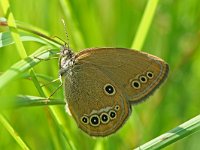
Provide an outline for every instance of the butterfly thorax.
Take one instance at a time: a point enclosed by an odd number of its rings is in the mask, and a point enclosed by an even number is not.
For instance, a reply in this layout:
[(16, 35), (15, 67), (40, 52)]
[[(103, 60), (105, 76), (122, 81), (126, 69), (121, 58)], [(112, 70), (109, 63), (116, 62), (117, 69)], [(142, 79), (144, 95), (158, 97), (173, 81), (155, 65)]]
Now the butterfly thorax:
[(70, 71), (73, 65), (74, 65), (75, 59), (75, 55), (69, 48), (64, 45), (65, 46), (61, 47), (59, 62), (59, 66), (60, 72), (59, 70), (59, 75), (62, 76), (65, 74), (70, 73)]

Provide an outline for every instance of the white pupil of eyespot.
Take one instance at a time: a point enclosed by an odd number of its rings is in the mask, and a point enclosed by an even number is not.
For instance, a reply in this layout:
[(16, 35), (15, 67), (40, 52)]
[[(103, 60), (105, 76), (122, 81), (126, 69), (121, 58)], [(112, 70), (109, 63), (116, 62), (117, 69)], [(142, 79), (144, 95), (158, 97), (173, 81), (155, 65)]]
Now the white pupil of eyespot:
[(109, 93), (113, 93), (114, 90), (112, 86), (108, 85), (107, 87), (106, 85), (106, 91)]
[(95, 125), (99, 123), (99, 121), (98, 117), (95, 117), (95, 116), (91, 118), (91, 122)]

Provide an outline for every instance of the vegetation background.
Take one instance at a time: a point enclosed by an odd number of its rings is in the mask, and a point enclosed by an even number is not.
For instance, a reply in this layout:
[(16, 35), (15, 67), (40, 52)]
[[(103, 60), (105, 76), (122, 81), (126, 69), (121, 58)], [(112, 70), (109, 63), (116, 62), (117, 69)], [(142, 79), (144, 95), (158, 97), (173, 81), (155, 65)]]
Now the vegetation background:
[[(114, 135), (104, 138), (94, 138), (87, 135), (78, 129), (73, 119), (65, 111), (62, 90), (59, 90), (53, 97), (59, 99), (55, 102), (56, 106), (45, 105), (42, 101), (32, 105), (33, 98), (42, 96), (38, 93), (37, 80), (30, 78), (36, 76), (39, 82), (43, 84), (58, 77), (58, 64), (57, 59), (52, 59), (48, 61), (38, 61), (41, 62), (26, 68), (34, 66), (31, 71), (25, 70), (17, 74), (12, 80), (4, 74), (16, 63), (20, 63), (21, 59), (19, 49), (12, 41), (9, 37), (5, 38), (1, 37), (0, 60), (0, 84), (2, 84), (0, 91), (0, 107), (1, 111), (0, 120), (0, 149), (36, 149), (93, 149), (97, 150), (102, 149), (133, 149), (166, 132), (184, 122), (196, 116), (200, 113), (200, 92), (199, 88), (200, 84), (200, 37), (199, 33), (200, 29), (200, 4), (199, 0), (167, 0), (161, 1), (151, 0), (153, 2), (157, 3), (153, 18), (146, 35), (144, 32), (144, 44), (141, 40), (141, 45), (134, 44), (134, 39), (139, 31), (140, 23), (147, 5), (150, 0), (88, 0), (81, 1), (75, 0), (30, 0), (26, 1), (20, 0), (9, 0), (9, 11), (13, 14), (14, 19), (26, 24), (28, 28), (34, 26), (42, 32), (52, 37), (57, 36), (62, 39), (67, 40), (61, 19), (65, 20), (69, 34), (70, 46), (75, 52), (90, 47), (122, 47), (138, 49), (153, 54), (162, 58), (168, 62), (170, 67), (170, 71), (169, 78), (159, 90), (144, 103), (134, 106), (132, 115), (125, 125)], [(32, 37), (40, 38), (32, 33), (19, 30), (19, 36), (26, 35), (23, 41), (23, 45), (28, 56), (35, 52), (40, 50), (45, 45), (59, 52), (59, 46), (37, 42)], [(179, 150), (188, 149), (192, 150), (200, 149), (200, 132), (193, 134), (164, 148), (170, 150), (174, 149)], [(3, 11), (7, 5), (8, 0), (0, 0), (0, 16), (7, 18), (9, 13)], [(48, 96), (59, 83), (55, 83), (44, 88), (45, 94)], [(23, 101), (16, 95), (31, 95), (29, 101)], [(0, 32), (9, 33), (9, 27), (0, 27)], [(20, 66), (15, 66), (19, 69), (24, 68)]]

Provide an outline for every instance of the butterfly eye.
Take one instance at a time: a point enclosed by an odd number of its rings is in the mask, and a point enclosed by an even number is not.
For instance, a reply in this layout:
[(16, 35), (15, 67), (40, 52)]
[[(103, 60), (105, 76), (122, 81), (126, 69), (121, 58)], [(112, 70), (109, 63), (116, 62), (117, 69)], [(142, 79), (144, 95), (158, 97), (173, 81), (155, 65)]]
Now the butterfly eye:
[(116, 92), (114, 87), (110, 84), (106, 84), (104, 87), (104, 92), (108, 95), (114, 95), (115, 93)]
[(116, 112), (112, 110), (110, 112), (109, 110), (109, 115), (111, 119), (117, 118), (116, 117)]
[(149, 79), (152, 79), (154, 76), (153, 72), (149, 71), (146, 73), (146, 74)]
[(146, 83), (147, 81), (147, 77), (145, 76), (140, 76), (139, 79), (141, 83)]
[(118, 105), (117, 106), (116, 104), (115, 109), (117, 112), (120, 108), (120, 106)]
[(136, 89), (139, 89), (141, 86), (139, 81), (134, 81), (136, 80), (132, 81), (132, 87)]
[(83, 116), (81, 119), (81, 120), (84, 124), (88, 124), (89, 122), (89, 120), (87, 116)]
[(100, 123), (100, 119), (98, 115), (92, 115), (90, 118), (90, 124), (93, 126), (98, 126)]
[(109, 122), (109, 118), (108, 114), (104, 113), (103, 112), (100, 116), (101, 121), (104, 125), (105, 124)]

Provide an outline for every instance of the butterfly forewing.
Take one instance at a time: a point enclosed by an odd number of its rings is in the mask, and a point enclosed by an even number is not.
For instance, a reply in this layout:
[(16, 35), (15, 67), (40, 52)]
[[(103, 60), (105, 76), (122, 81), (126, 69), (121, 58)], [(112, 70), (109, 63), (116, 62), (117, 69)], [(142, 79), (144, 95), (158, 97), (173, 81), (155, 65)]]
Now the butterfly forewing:
[(94, 65), (112, 80), (113, 80), (118, 87), (122, 92), (127, 99), (133, 103), (139, 102), (148, 96), (153, 93), (153, 92), (164, 80), (167, 76), (169, 68), (167, 64), (161, 59), (155, 56), (146, 53), (133, 50), (129, 49), (119, 48), (100, 48), (96, 49), (91, 49), (80, 52), (77, 56), (78, 61), (90, 63)]

